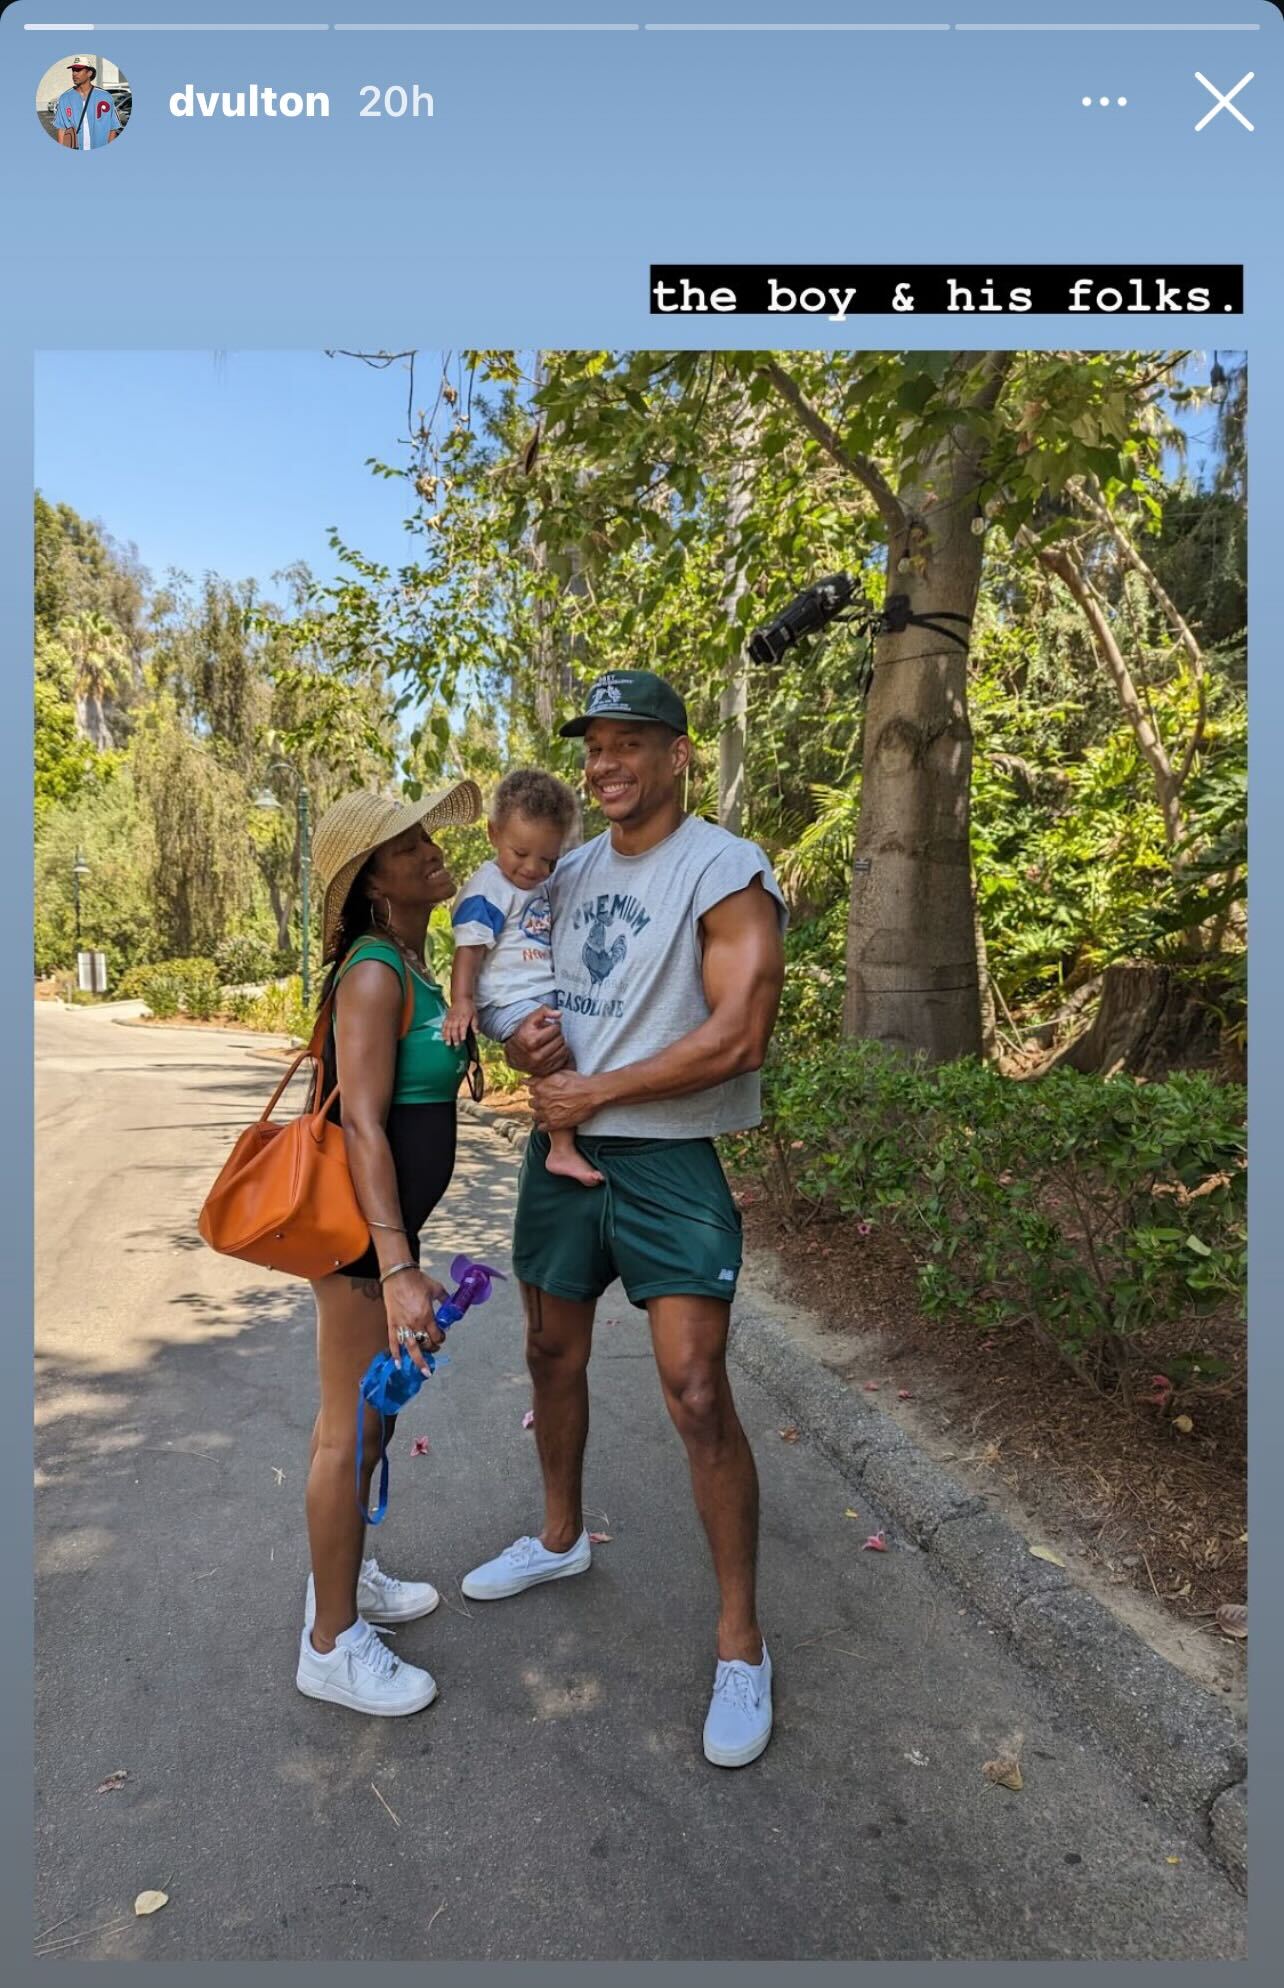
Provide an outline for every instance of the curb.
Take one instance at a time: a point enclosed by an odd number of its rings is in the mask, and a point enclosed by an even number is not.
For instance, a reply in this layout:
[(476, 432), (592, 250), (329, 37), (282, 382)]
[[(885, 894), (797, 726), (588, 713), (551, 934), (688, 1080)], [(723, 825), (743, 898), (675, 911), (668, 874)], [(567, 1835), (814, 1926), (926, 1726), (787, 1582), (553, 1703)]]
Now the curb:
[(481, 1123), (516, 1147), (523, 1147), (530, 1129), (529, 1125), (515, 1120), (508, 1115), (499, 1113), (482, 1103), (478, 1103), (469, 1098), (461, 1098), (458, 1102), (458, 1109), (461, 1115)]
[(1021, 1535), (920, 1452), (900, 1427), (829, 1372), (774, 1318), (738, 1307), (731, 1329), (730, 1354), (748, 1374), (785, 1404), (793, 1419), (854, 1485), (858, 1485), (918, 1549), (930, 1555), (951, 1582), (1090, 1729), (1159, 1810), (1197, 1835), (1239, 1891), (1246, 1890), (1247, 1765), (1243, 1730), (1233, 1715), (1180, 1673), (1058, 1567), (1033, 1557)]
[(112, 1025), (145, 1031), (150, 1034), (165, 1032), (188, 1037), (211, 1037), (247, 1048), (287, 1050), (303, 1046), (299, 1038), (278, 1033), (254, 1031), (242, 1028), (224, 1028), (211, 1025), (207, 1027), (174, 1025), (144, 1017), (112, 1015), (108, 1017)]
[[(1155, 1808), (1194, 1833), (1240, 1892), (1247, 1891), (1247, 1763), (1244, 1732), (1236, 1717), (1167, 1662), (1058, 1566), (1034, 1557), (1019, 1533), (920, 1451), (899, 1426), (822, 1365), (778, 1320), (741, 1300), (733, 1316), (729, 1344), (731, 1359), (786, 1407), (792, 1419), (854, 1486), (859, 1486), (916, 1549), (929, 1555), (950, 1582), (1117, 1760)], [(529, 1128), (470, 1100), (461, 1100), (460, 1111), (521, 1148)]]

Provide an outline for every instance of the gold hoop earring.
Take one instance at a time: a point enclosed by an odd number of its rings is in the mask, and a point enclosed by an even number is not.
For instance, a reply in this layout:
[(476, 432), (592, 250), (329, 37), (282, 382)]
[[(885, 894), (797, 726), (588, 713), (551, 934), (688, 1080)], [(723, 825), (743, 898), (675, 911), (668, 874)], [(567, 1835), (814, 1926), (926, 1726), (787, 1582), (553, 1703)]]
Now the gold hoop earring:
[(385, 914), (382, 920), (378, 916), (376, 908), (376, 898), (372, 896), (371, 903), (370, 923), (374, 927), (388, 932), (392, 931), (391, 909), (390, 902), (386, 896), (382, 900), (385, 906)]

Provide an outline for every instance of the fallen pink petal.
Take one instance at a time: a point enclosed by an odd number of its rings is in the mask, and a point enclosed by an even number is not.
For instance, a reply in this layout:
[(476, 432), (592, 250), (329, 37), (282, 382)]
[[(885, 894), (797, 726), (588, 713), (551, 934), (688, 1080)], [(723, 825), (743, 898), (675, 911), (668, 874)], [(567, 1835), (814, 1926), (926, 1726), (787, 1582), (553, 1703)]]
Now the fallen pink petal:
[(412, 1457), (429, 1455), (429, 1440), (423, 1435), (416, 1437), (412, 1443), (410, 1453)]
[(914, 1398), (911, 1390), (905, 1389), (898, 1389), (898, 1399), (903, 1400), (909, 1400)]
[(861, 1221), (856, 1224), (856, 1232), (862, 1238), (867, 1237), (872, 1233), (873, 1225), (870, 1221)]
[(591, 1544), (597, 1545), (611, 1542), (612, 1536), (608, 1532), (595, 1531), (589, 1533), (588, 1537)]
[(867, 1538), (863, 1544), (863, 1550), (870, 1550), (880, 1552), (884, 1552), (888, 1550), (884, 1533), (881, 1530)]
[(535, 1419), (535, 1414), (533, 1409), (528, 1409), (523, 1416), (522, 1421), (522, 1425), (523, 1429), (529, 1429), (533, 1426)]
[(867, 1381), (864, 1385), (864, 1391), (879, 1391), (879, 1383), (871, 1381)]

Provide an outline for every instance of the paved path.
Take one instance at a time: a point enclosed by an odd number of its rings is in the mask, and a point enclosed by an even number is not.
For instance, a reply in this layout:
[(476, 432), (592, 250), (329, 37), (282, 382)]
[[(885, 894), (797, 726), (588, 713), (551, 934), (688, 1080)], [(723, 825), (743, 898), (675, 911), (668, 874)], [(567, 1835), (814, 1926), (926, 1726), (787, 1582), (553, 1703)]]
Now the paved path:
[[(498, 1299), (452, 1334), (453, 1364), (419, 1396), (404, 1424), (432, 1439), (423, 1461), (399, 1438), (380, 1554), (396, 1571), (429, 1573), (446, 1598), (433, 1618), (402, 1631), (397, 1647), (432, 1667), (443, 1693), (427, 1713), (402, 1721), (369, 1721), (297, 1695), (292, 1678), (307, 1563), (300, 1498), (315, 1391), (307, 1288), (213, 1257), (195, 1238), (195, 1212), (231, 1136), (265, 1097), (273, 1072), (243, 1037), (118, 1027), (105, 1012), (38, 1009), (38, 1926), (72, 1959), (1211, 1958), (1242, 1952), (1243, 1903), (1197, 1847), (1173, 1834), (914, 1553), (862, 1553), (877, 1515), (807, 1444), (781, 1442), (779, 1410), (745, 1380), (736, 1389), (763, 1476), (765, 1623), (779, 1674), (776, 1737), (761, 1764), (733, 1775), (706, 1766), (698, 1742), (712, 1666), (712, 1589), (680, 1448), (659, 1402), (643, 1324), (615, 1288), (601, 1305), (586, 1496), (594, 1524), (612, 1535), (587, 1578), (488, 1607), (461, 1601), (457, 1574), (537, 1521), (537, 1476), (515, 1299)], [(434, 1260), (461, 1246), (506, 1264), (516, 1165), (509, 1145), (468, 1124)], [(993, 1788), (980, 1769), (1013, 1733), (1023, 1735), (1024, 1792)], [(161, 1914), (134, 1920), (131, 1900), (147, 1886), (171, 1893)], [(94, 1792), (118, 1768), (129, 1776), (119, 1793)]]

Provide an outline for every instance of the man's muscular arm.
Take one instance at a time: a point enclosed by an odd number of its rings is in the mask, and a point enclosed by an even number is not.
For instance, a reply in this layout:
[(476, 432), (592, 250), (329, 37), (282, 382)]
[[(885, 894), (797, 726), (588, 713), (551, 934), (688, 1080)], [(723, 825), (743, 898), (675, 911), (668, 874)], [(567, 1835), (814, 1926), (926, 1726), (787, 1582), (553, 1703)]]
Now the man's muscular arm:
[(591, 1077), (565, 1072), (536, 1080), (530, 1089), (538, 1121), (550, 1131), (573, 1127), (605, 1107), (671, 1098), (702, 1091), (762, 1065), (773, 1028), (783, 985), (784, 961), (778, 905), (757, 877), (749, 885), (718, 902), (701, 918), (703, 987), (710, 1010), (709, 1019), (653, 1056)]

